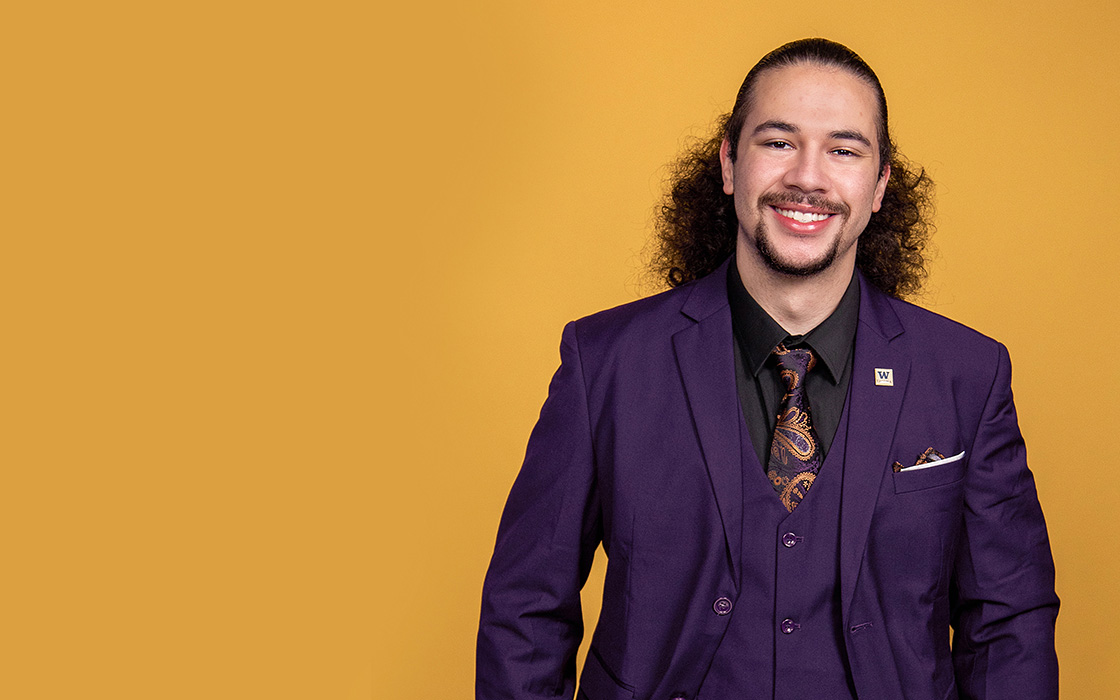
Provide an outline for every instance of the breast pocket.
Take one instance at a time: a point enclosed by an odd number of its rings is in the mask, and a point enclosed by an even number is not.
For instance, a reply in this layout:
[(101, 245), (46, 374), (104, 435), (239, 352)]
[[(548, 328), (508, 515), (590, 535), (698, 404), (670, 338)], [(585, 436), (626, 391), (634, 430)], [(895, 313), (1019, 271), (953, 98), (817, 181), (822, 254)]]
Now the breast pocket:
[(938, 487), (956, 483), (964, 477), (966, 465), (965, 451), (951, 457), (921, 465), (917, 465), (892, 473), (895, 493), (899, 494)]

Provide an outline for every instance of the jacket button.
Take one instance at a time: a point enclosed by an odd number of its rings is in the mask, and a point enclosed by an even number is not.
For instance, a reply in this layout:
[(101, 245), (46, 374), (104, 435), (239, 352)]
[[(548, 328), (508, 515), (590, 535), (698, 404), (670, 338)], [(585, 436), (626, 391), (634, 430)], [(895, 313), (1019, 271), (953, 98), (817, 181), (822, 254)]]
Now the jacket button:
[(785, 547), (790, 548), (794, 547), (797, 544), (802, 541), (803, 538), (798, 536), (791, 532), (786, 532), (782, 537), (782, 543)]
[(790, 618), (786, 618), (781, 622), (780, 627), (782, 633), (788, 635), (801, 628), (801, 626)]
[(713, 604), (713, 610), (718, 615), (725, 615), (731, 612), (733, 605), (731, 600), (726, 597), (719, 597)]

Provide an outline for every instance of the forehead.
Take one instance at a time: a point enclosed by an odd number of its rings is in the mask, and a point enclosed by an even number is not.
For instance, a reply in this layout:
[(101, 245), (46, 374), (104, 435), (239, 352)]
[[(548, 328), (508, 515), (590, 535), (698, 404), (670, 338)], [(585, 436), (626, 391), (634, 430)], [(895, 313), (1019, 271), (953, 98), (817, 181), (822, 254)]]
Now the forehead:
[(769, 70), (759, 76), (753, 88), (744, 124), (744, 134), (750, 134), (758, 124), (770, 121), (784, 122), (805, 130), (822, 129), (828, 132), (851, 130), (858, 130), (877, 146), (877, 124), (880, 115), (877, 94), (871, 85), (843, 68), (813, 64), (801, 64)]

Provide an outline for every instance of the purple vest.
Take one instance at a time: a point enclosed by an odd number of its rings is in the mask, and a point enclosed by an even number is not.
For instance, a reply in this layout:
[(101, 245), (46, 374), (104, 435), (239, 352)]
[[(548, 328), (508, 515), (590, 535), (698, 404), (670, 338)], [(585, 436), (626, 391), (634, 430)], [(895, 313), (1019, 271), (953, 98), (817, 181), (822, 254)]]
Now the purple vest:
[(729, 698), (771, 698), (785, 700), (856, 698), (844, 646), (839, 583), (839, 514), (848, 414), (847, 405), (818, 476), (803, 502), (790, 514), (781, 504), (750, 442), (745, 422), (741, 421), (744, 506), (742, 548), (742, 578), (736, 600), (731, 600), (729, 625), (698, 695), (698, 700), (719, 700)]

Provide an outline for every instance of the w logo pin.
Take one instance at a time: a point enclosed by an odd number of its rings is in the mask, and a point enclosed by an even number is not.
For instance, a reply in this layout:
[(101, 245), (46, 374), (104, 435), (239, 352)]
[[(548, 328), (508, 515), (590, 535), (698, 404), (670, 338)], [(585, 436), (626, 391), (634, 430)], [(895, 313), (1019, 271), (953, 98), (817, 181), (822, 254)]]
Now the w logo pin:
[(874, 372), (875, 374), (875, 385), (880, 386), (893, 386), (893, 369), (887, 368), (875, 368)]

